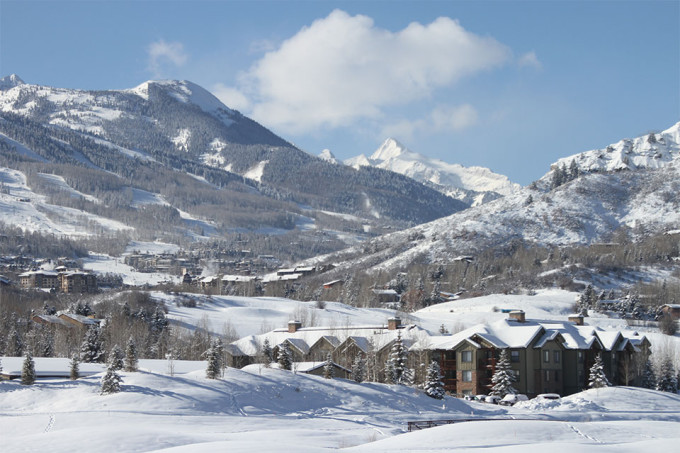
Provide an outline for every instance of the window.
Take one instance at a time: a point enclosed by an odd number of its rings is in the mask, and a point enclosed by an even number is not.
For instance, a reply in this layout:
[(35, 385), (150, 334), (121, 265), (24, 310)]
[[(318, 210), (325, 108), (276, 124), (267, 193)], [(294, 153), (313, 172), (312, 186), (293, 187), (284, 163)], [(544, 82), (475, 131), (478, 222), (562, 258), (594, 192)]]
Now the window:
[(584, 361), (584, 355), (582, 351), (578, 351), (577, 358), (578, 356), (578, 362), (581, 363)]
[(461, 354), (461, 361), (464, 362), (472, 362), (472, 351), (462, 351)]
[(545, 370), (545, 382), (549, 382), (550, 380), (550, 370)]
[(519, 351), (514, 350), (512, 351), (511, 352), (511, 362), (515, 362), (515, 363), (520, 361), (520, 355)]
[(556, 351), (554, 351), (554, 362), (556, 363), (560, 363), (560, 351), (558, 350)]
[(468, 371), (470, 370), (466, 371), (462, 371), (462, 381), (465, 382), (472, 382), (472, 371)]
[(550, 361), (550, 351), (548, 350), (544, 350), (544, 362), (549, 363)]
[(559, 382), (559, 371), (556, 370), (554, 373), (554, 378), (555, 382)]
[(516, 383), (520, 381), (520, 370), (510, 370), (514, 377)]

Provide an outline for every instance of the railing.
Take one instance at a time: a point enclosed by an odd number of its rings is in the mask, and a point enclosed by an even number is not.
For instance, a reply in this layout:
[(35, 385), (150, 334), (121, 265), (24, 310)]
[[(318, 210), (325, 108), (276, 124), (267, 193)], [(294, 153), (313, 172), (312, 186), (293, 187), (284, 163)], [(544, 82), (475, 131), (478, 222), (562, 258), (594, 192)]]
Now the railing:
[[(480, 421), (507, 421), (514, 420), (512, 421), (521, 420), (544, 421), (548, 421), (550, 420), (537, 418), (536, 419), (526, 418), (504, 417), (506, 418), (471, 418), (459, 419), (437, 420), (415, 421), (411, 421), (407, 422), (409, 432), (445, 425), (465, 422)], [(552, 420), (555, 421), (562, 421), (560, 420)]]

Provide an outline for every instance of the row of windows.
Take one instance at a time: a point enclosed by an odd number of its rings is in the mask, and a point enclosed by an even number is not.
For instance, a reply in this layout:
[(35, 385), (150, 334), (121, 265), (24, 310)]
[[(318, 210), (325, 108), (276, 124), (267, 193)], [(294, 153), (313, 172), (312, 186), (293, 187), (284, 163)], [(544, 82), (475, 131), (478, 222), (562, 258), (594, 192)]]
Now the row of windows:
[[(461, 351), (461, 362), (468, 363), (472, 363), (472, 351)], [(510, 351), (510, 356), (511, 362), (517, 363), (520, 362), (520, 351), (516, 350)], [(561, 363), (561, 351), (555, 349), (552, 353), (553, 362), (557, 364)], [(550, 363), (551, 359), (551, 350), (543, 350), (543, 361), (546, 363)], [(579, 362), (583, 362), (583, 355), (580, 350), (578, 353), (578, 358)]]
[[(559, 350), (554, 350), (553, 353), (554, 363), (561, 363), (561, 354)], [(544, 358), (544, 362), (549, 364), (551, 356), (550, 351), (551, 350), (544, 350), (543, 352)]]
[[(463, 382), (472, 382), (472, 371), (470, 370), (464, 370), (461, 377)], [(515, 379), (515, 383), (520, 381), (520, 371), (518, 370), (510, 370), (514, 375)]]

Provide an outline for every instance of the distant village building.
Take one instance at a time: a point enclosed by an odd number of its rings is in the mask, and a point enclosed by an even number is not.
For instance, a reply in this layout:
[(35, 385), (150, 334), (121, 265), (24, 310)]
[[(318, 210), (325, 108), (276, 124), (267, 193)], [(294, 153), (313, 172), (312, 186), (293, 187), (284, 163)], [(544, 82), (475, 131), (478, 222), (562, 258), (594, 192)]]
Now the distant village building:
[(62, 272), (38, 270), (26, 272), (19, 275), (20, 285), (23, 289), (44, 289), (66, 293), (73, 293), (77, 294), (88, 293), (95, 293), (98, 289), (96, 275), (88, 272), (76, 271), (60, 271)]

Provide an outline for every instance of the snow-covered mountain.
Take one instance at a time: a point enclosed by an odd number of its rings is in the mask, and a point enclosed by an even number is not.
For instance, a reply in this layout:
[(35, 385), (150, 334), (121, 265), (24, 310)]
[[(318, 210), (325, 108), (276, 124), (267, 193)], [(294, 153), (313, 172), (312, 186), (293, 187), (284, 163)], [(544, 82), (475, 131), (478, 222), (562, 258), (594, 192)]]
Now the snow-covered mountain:
[(450, 197), (458, 199), (470, 205), (475, 206), (517, 192), (521, 186), (512, 182), (505, 176), (494, 173), (486, 167), (465, 167), (461, 165), (448, 163), (413, 152), (393, 138), (388, 138), (369, 158), (362, 154), (344, 161), (345, 164), (357, 168), (364, 166), (373, 166), (402, 174), (421, 182), (427, 184)]
[[(463, 253), (477, 253), (490, 247), (506, 246), (514, 240), (543, 245), (586, 244), (609, 240), (615, 231), (624, 228), (634, 237), (680, 229), (680, 140), (678, 123), (663, 132), (618, 142), (602, 149), (582, 153), (560, 160), (551, 166), (552, 170), (530, 185), (502, 198), (426, 224), (379, 238), (330, 258), (333, 262), (344, 261), (348, 266), (370, 269), (402, 268), (411, 262), (446, 262)], [(555, 172), (566, 174), (556, 186)], [(575, 174), (571, 174), (572, 160), (578, 169)]]
[[(149, 225), (146, 232), (218, 236), (238, 230), (281, 233), (286, 231), (324, 229), (327, 225), (316, 225), (315, 216), (322, 215), (326, 224), (331, 223), (328, 213), (355, 216), (360, 222), (333, 225), (353, 232), (362, 230), (362, 221), (399, 228), (431, 220), (463, 209), (467, 206), (403, 175), (374, 168), (354, 169), (333, 163), (330, 153), (325, 160), (308, 154), (249, 118), (226, 106), (204, 88), (187, 81), (148, 81), (128, 90), (89, 91), (57, 88), (24, 83), (17, 75), (0, 79), (0, 167), (24, 174), (27, 188), (51, 198), (47, 202), (78, 209), (83, 212), (126, 222), (134, 229), (142, 223)], [(63, 195), (69, 190), (55, 192), (36, 174), (47, 174), (62, 178), (62, 186), (92, 198)], [(50, 228), (54, 234), (64, 234), (64, 227)], [(46, 222), (36, 230), (51, 231)]]

